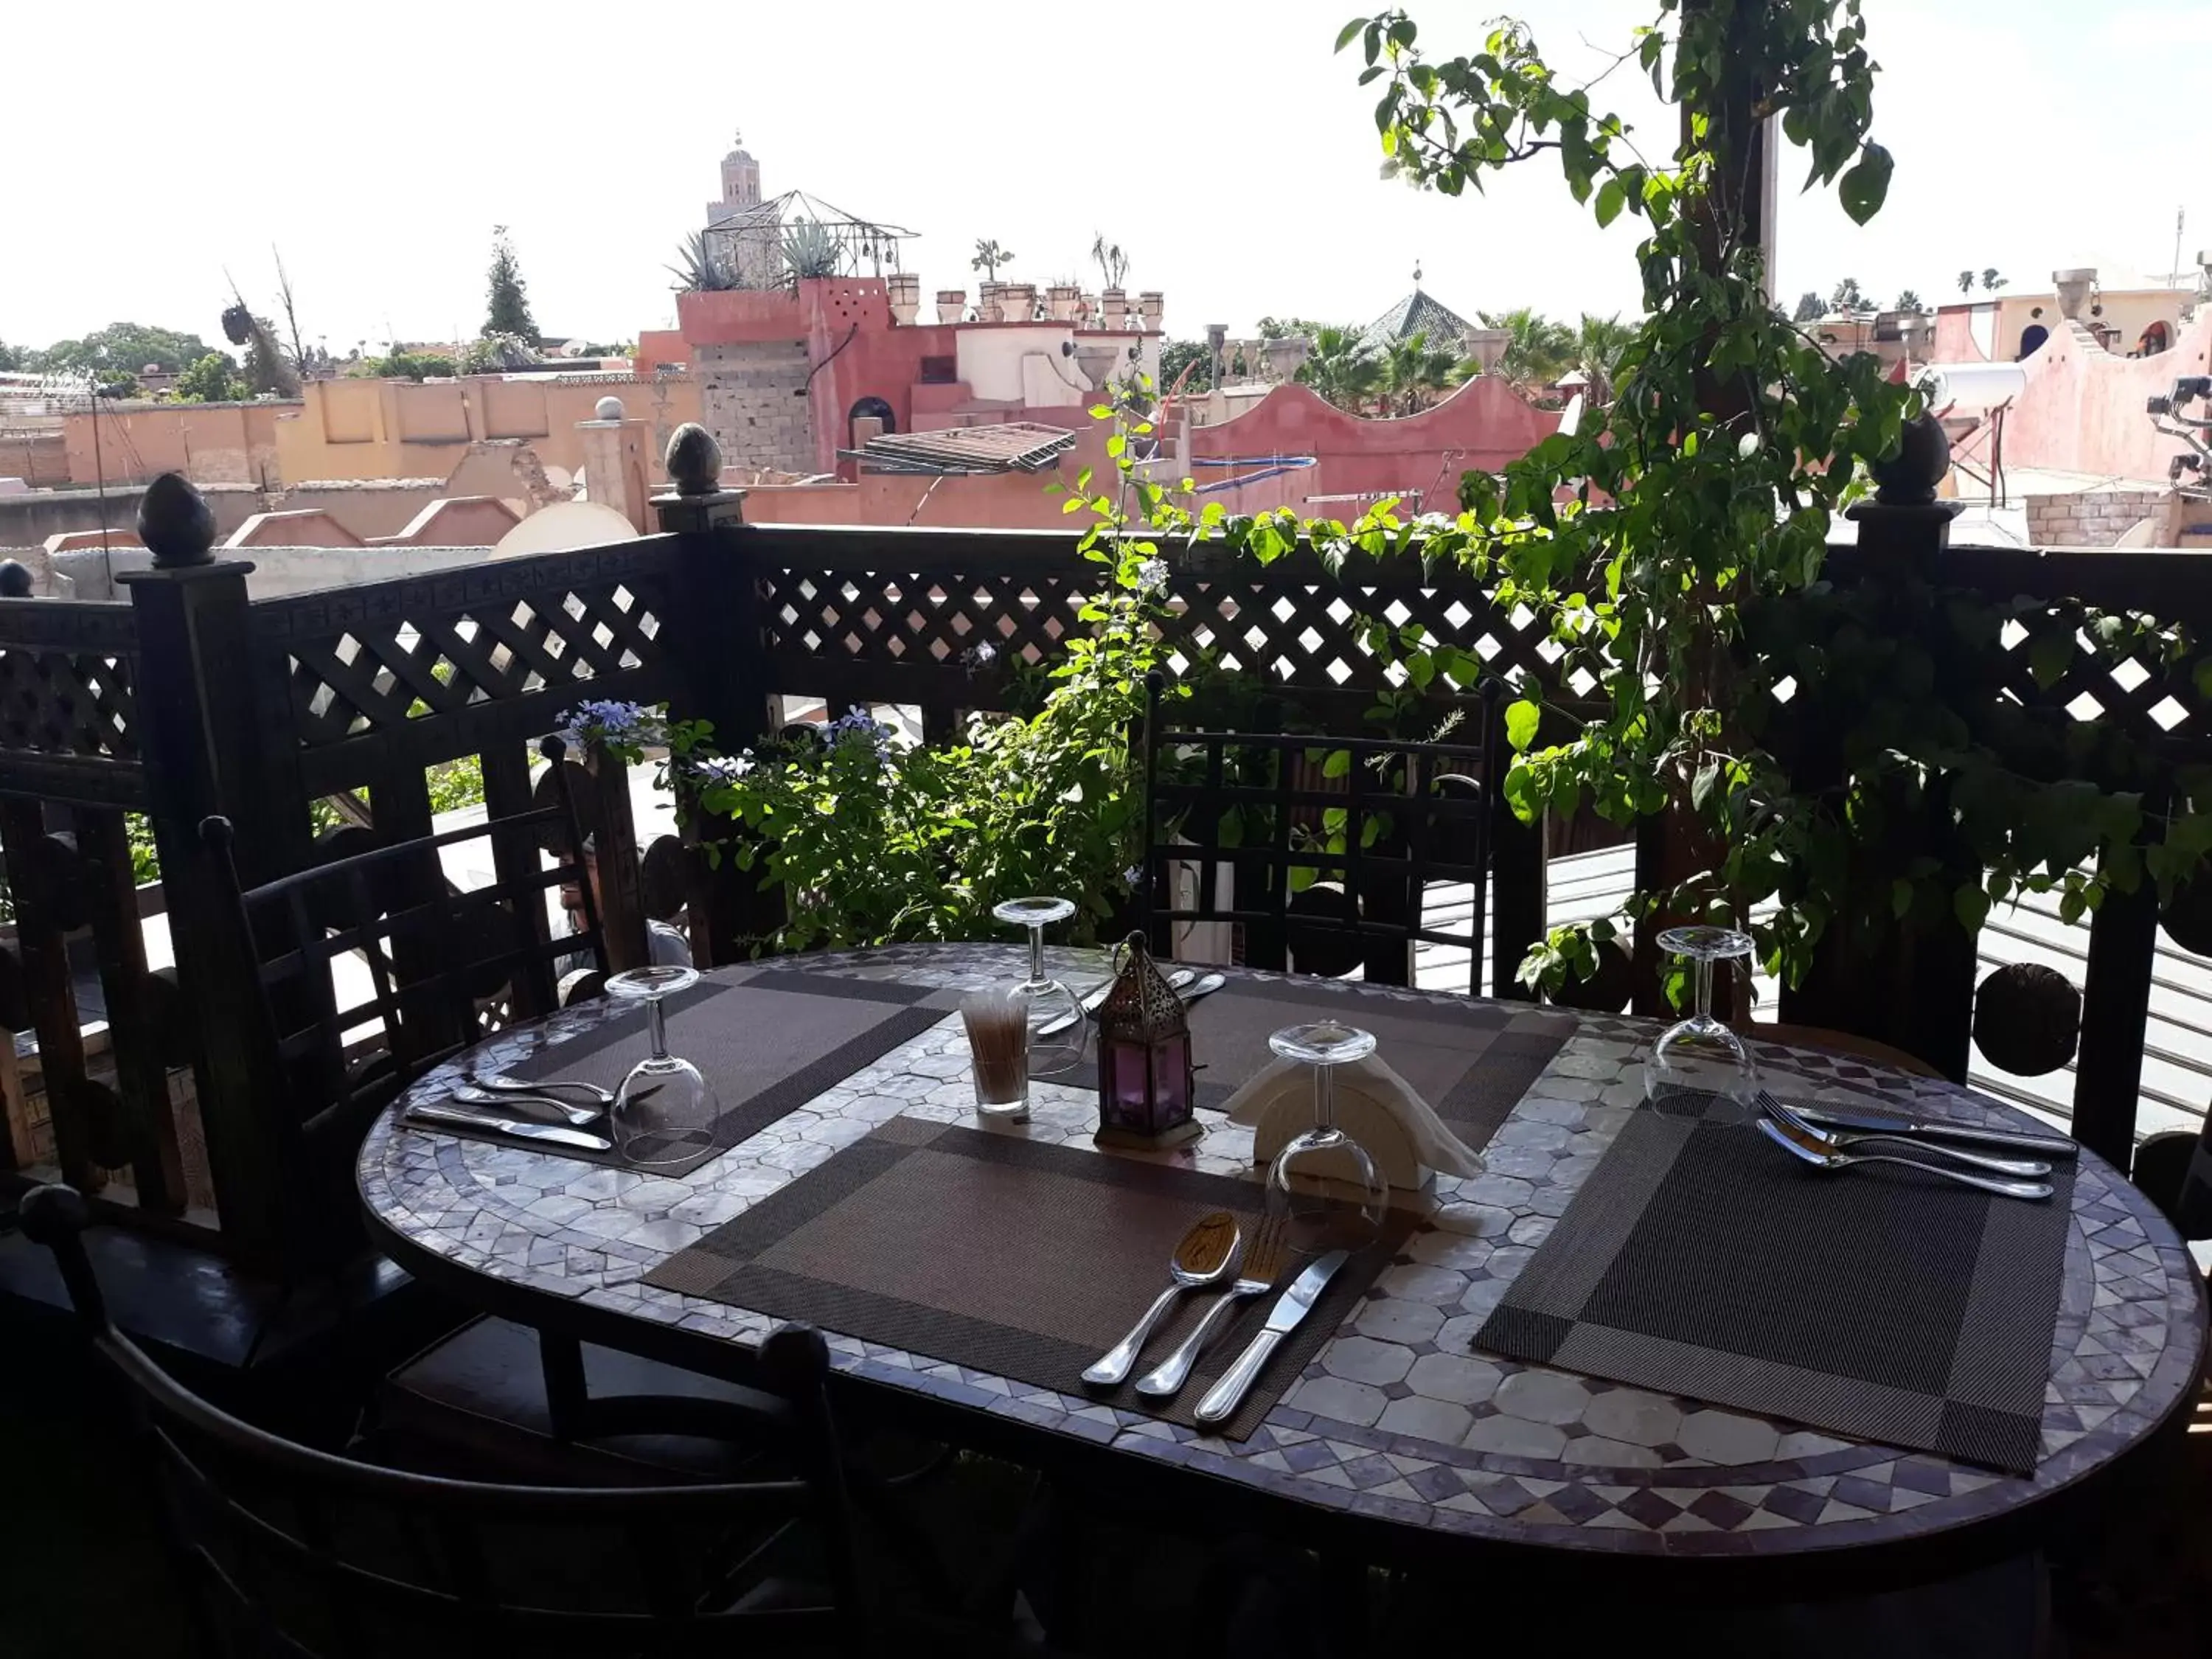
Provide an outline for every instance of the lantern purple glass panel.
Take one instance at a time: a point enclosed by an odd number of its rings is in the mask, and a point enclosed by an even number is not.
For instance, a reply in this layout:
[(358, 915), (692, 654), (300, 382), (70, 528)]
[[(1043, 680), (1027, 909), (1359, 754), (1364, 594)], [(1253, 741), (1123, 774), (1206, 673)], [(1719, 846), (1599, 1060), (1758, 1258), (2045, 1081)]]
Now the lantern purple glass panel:
[(1116, 981), (1097, 1013), (1100, 1115), (1097, 1139), (1109, 1143), (1158, 1147), (1194, 1137), (1200, 1130), (1194, 1117), (1194, 1063), (1185, 1006), (1152, 960), (1139, 935), (1132, 935), (1117, 953)]

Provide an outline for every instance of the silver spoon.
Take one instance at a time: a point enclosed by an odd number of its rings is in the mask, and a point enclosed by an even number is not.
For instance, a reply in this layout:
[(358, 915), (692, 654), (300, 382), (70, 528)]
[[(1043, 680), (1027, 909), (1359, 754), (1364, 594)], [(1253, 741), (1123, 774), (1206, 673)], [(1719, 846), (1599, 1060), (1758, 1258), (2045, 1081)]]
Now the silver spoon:
[(1187, 1006), (1223, 988), (1226, 981), (1225, 975), (1218, 972), (1211, 972), (1185, 986), (1177, 988), (1182, 1000)]
[(584, 1095), (605, 1108), (613, 1105), (617, 1098), (613, 1091), (583, 1079), (560, 1079), (532, 1080), (500, 1073), (473, 1074), (466, 1079), (467, 1084), (486, 1091), (512, 1094), (544, 1095), (571, 1091)]
[(455, 1085), (449, 1091), (452, 1099), (466, 1105), (505, 1109), (518, 1104), (541, 1107), (560, 1115), (571, 1127), (589, 1127), (599, 1125), (607, 1114), (607, 1108), (580, 1106), (544, 1094), (528, 1094), (512, 1089), (495, 1091), (464, 1084)]
[(1085, 1382), (1108, 1388), (1123, 1382), (1132, 1370), (1146, 1338), (1183, 1291), (1215, 1285), (1233, 1272), (1237, 1260), (1241, 1231), (1236, 1220), (1228, 1212), (1214, 1212), (1196, 1221), (1177, 1245), (1169, 1270), (1174, 1282), (1162, 1292), (1122, 1340), (1082, 1373)]
[(1820, 1143), (1803, 1139), (1771, 1117), (1760, 1117), (1756, 1127), (1770, 1139), (1802, 1160), (1827, 1170), (1840, 1171), (1862, 1164), (1887, 1164), (1908, 1168), (2002, 1196), (2024, 1200), (2047, 1200), (2054, 1190), (2048, 1182), (2020, 1181), (1975, 1175), (1966, 1170), (1883, 1154), (1848, 1155), (1829, 1150)]
[(2052, 1166), (2040, 1160), (2005, 1158), (1875, 1132), (1841, 1132), (1814, 1125), (1771, 1094), (1761, 1097), (1762, 1107), (1785, 1127), (1832, 1150), (1845, 1151), (1866, 1142), (1914, 1146), (1927, 1153), (1933, 1153), (1996, 1175), (2030, 1179), (2049, 1176)]

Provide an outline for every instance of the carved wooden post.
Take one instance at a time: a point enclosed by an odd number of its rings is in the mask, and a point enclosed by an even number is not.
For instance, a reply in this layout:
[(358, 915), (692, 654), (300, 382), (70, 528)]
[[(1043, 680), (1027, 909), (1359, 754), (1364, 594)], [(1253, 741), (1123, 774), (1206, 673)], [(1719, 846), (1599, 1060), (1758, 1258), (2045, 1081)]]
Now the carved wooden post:
[[(1970, 1060), (1977, 939), (1948, 911), (1933, 921), (1910, 921), (1883, 931), (1878, 941), (1855, 932), (1844, 917), (1833, 919), (1803, 986), (1783, 992), (1781, 1014), (1789, 1023), (1831, 1027), (1881, 1040), (1917, 1055), (1955, 1080), (1964, 1080)], [(1939, 422), (1925, 415), (1907, 425), (1901, 453), (1874, 468), (1879, 488), (1875, 500), (1850, 510), (1858, 529), (1857, 580), (1874, 592), (1880, 605), (1878, 627), (1899, 637), (1922, 635), (1933, 657), (1942, 657), (1929, 607), (1957, 507), (1937, 500), (1936, 487), (1948, 466), (1949, 443)], [(1958, 842), (1942, 791), (1934, 788), (1917, 814), (1900, 809), (1889, 818), (1883, 856), (1901, 864), (1917, 854), (1938, 860), (1951, 885), (1981, 882), (1980, 866)], [(1814, 734), (1813, 774), (1796, 780), (1800, 790), (1840, 781), (1841, 732)], [(1853, 711), (1839, 710), (1834, 717), (1848, 721)]]
[(150, 486), (138, 512), (138, 533), (155, 556), (153, 569), (121, 574), (137, 618), (141, 658), (137, 703), (150, 813), (167, 891), (181, 985), (192, 998), (201, 1039), (195, 1073), (212, 1178), (225, 1234), (247, 1253), (276, 1254), (283, 1239), (284, 1179), (276, 1127), (258, 1121), (244, 1055), (243, 964), (224, 961), (211, 942), (224, 931), (210, 925), (217, 891), (198, 827), (203, 817), (219, 812), (233, 820), (240, 879), (250, 885), (296, 867), (307, 858), (307, 823), (295, 755), (276, 737), (289, 729), (282, 704), (272, 708), (250, 644), (246, 578), (251, 562), (213, 559), (214, 519), (197, 490), (178, 474), (165, 474)]
[[(670, 702), (672, 717), (710, 720), (716, 750), (731, 756), (761, 741), (769, 732), (769, 680), (758, 571), (747, 550), (742, 492), (720, 489), (720, 453), (711, 434), (696, 423), (685, 423), (671, 438), (665, 463), (676, 490), (654, 500), (662, 530), (680, 538), (675, 587), (682, 600), (668, 624), (683, 692)], [(757, 873), (738, 871), (726, 856), (712, 870), (702, 858), (693, 861), (688, 904), (694, 951), (702, 965), (734, 960), (744, 954), (744, 943), (776, 926), (777, 903), (759, 891)], [(686, 839), (696, 842), (696, 826), (685, 824)]]

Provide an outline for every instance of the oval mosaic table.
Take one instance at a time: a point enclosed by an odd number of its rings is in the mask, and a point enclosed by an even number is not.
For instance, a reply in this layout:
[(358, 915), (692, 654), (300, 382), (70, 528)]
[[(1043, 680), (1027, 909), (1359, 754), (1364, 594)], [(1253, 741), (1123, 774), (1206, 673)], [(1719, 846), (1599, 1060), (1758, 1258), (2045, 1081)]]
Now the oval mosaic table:
[[(2179, 1419), (2203, 1362), (2204, 1302), (2191, 1258), (2169, 1225), (2130, 1183), (2092, 1153), (2081, 1156), (2036, 1475), (2026, 1480), (1561, 1371), (1479, 1355), (1468, 1342), (1641, 1099), (1640, 1060), (1656, 1024), (1583, 1014), (1577, 1030), (1494, 1137), (1481, 1177), (1438, 1181), (1429, 1219), (1249, 1441), (1231, 1443), (1127, 1411), (830, 1334), (839, 1372), (887, 1391), (941, 1431), (1048, 1465), (1057, 1452), (1107, 1455), (1127, 1476), (1195, 1474), (1230, 1484), (1234, 1498), (1300, 1506), (1301, 1534), (1317, 1541), (1334, 1527), (1393, 1560), (1418, 1544), (1484, 1541), (1583, 1562), (1804, 1565), (1944, 1553), (1973, 1538), (2008, 1536), (2049, 1498), (2078, 1492)], [(964, 1041), (953, 1017), (680, 1180), (617, 1170), (404, 1126), (397, 1106), (367, 1136), (357, 1170), (373, 1230), (398, 1261), (461, 1298), (520, 1320), (725, 1375), (770, 1328), (767, 1317), (639, 1283), (661, 1261), (895, 1115), (971, 1122)], [(1760, 1061), (1810, 1097), (1869, 1096), (1970, 1121), (2033, 1127), (2023, 1115), (1947, 1083), (1905, 1076), (1851, 1057), (1764, 1045)], [(1021, 965), (1013, 946), (907, 946), (803, 959), (807, 970), (959, 989), (1002, 982)], [(1028, 1136), (1089, 1148), (1096, 1102), (1090, 1090), (1038, 1084)], [(601, 1002), (495, 1038), (478, 1053), (503, 1066), (635, 1010)], [(1218, 1173), (1249, 1175), (1250, 1133), (1207, 1113), (1207, 1133), (1192, 1146), (1146, 1156)], [(1407, 989), (1345, 984), (1347, 1019), (1365, 998), (1462, 1000)], [(1102, 955), (1054, 952), (1066, 976), (1103, 977)], [(416, 1085), (426, 1097), (443, 1092), (450, 1066)]]

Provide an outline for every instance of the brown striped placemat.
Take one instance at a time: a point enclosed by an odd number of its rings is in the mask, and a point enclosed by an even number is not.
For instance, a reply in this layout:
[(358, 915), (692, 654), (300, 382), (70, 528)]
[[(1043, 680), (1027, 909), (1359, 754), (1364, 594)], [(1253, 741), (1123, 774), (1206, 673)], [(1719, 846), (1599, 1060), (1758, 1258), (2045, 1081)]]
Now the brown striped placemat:
[[(868, 981), (781, 969), (770, 970), (747, 967), (713, 971), (690, 990), (668, 1000), (667, 1031), (669, 1052), (695, 1064), (715, 1091), (720, 1107), (714, 1146), (683, 1162), (650, 1166), (653, 1173), (678, 1178), (935, 1025), (957, 1000), (952, 994), (897, 981)], [(511, 1072), (527, 1079), (574, 1079), (614, 1089), (649, 1051), (642, 1004), (628, 1018), (617, 1017), (571, 1040), (546, 1045)], [(531, 1139), (532, 1149), (592, 1163), (630, 1168), (620, 1152), (597, 1153)], [(440, 1122), (438, 1131), (510, 1145), (521, 1144), (491, 1132)]]
[[(1164, 1408), (1126, 1384), (1111, 1391), (1086, 1389), (1080, 1373), (1123, 1336), (1168, 1281), (1167, 1263), (1188, 1226), (1212, 1209), (1237, 1214), (1249, 1239), (1264, 1212), (1266, 1191), (1257, 1183), (989, 1131), (900, 1117), (837, 1154), (653, 1269), (644, 1282), (1029, 1383), (1194, 1425), (1192, 1409), (1263, 1323), (1273, 1295), (1252, 1298), (1204, 1356), (1183, 1390)], [(1224, 1432), (1246, 1438), (1333, 1334), (1412, 1231), (1414, 1217), (1394, 1209), (1380, 1237), (1335, 1273), (1319, 1303), (1273, 1358)], [(1192, 1292), (1152, 1337), (1132, 1380), (1164, 1356), (1202, 1315), (1213, 1292)], [(1277, 1282), (1286, 1285), (1302, 1264), (1292, 1261)]]

